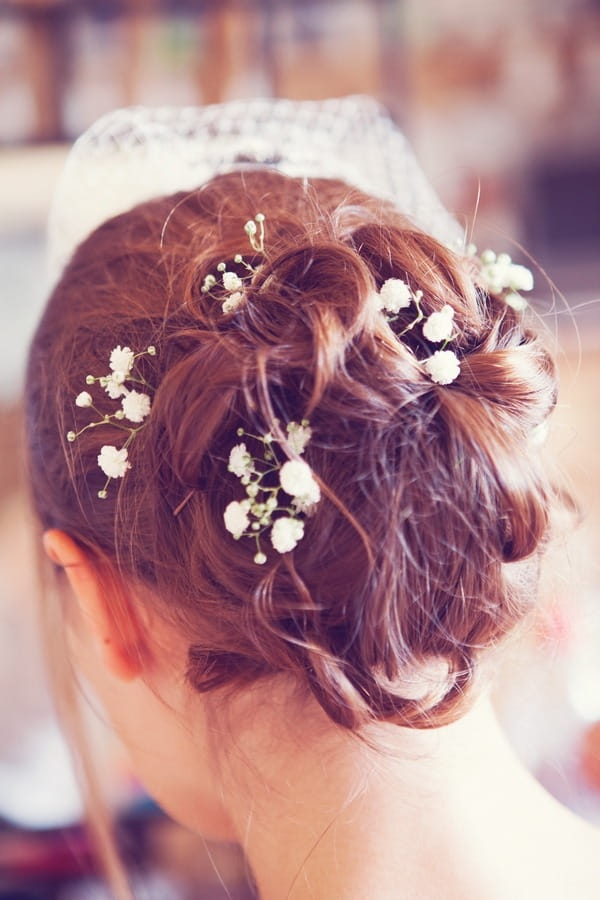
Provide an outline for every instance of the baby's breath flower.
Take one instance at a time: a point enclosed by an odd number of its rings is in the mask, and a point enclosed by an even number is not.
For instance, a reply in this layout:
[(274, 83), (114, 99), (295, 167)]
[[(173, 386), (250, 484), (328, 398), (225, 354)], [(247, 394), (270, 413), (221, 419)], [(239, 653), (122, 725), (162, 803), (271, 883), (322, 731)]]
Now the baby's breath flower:
[(248, 451), (245, 442), (234, 446), (230, 452), (229, 459), (228, 470), (240, 478), (249, 476), (253, 471), (252, 459)]
[(306, 496), (301, 496), (292, 498), (291, 504), (297, 513), (311, 515), (315, 512), (316, 503)]
[(426, 339), (433, 343), (437, 343), (451, 339), (454, 325), (453, 321), (454, 313), (454, 309), (450, 305), (445, 304), (440, 311), (432, 313), (427, 319), (423, 325), (423, 334)]
[(231, 501), (227, 506), (224, 512), (224, 520), (226, 529), (237, 539), (247, 530), (250, 523), (247, 511), (243, 504), (237, 501)]
[(288, 460), (281, 468), (279, 475), (280, 483), (283, 489), (291, 496), (295, 498), (301, 498), (307, 502), (314, 503), (318, 502), (320, 498), (320, 489), (318, 484), (314, 478), (312, 471), (308, 464), (302, 460)]
[(255, 216), (254, 220), (250, 220), (245, 223), (244, 228), (249, 240), (251, 246), (254, 251), (260, 253), (264, 252), (265, 227), (264, 226), (265, 218), (264, 214), (259, 212)]
[[(267, 558), (261, 546), (261, 539), (265, 530), (270, 529), (271, 542), (275, 550), (281, 553), (292, 551), (305, 532), (301, 517), (312, 513), (321, 496), (320, 487), (307, 463), (302, 460), (294, 459), (280, 463), (280, 453), (286, 445), (282, 439), (279, 453), (276, 448), (277, 442), (271, 431), (261, 435), (252, 434), (239, 427), (236, 432), (239, 437), (245, 436), (259, 444), (259, 454), (255, 457), (248, 450), (246, 443), (241, 442), (232, 447), (229, 455), (228, 470), (239, 477), (247, 495), (242, 501), (231, 501), (224, 512), (226, 528), (237, 538), (242, 536), (253, 537), (256, 543), (255, 563), (263, 565)], [(289, 442), (296, 453), (301, 454), (311, 437), (311, 431), (308, 419), (299, 423), (290, 421), (286, 427)], [(282, 492), (287, 493), (291, 499), (281, 499)], [(277, 472), (279, 483), (273, 481)]]
[(223, 284), (226, 290), (234, 292), (235, 291), (239, 291), (243, 286), (242, 280), (234, 271), (225, 271), (222, 276)]
[(100, 468), (108, 478), (116, 478), (123, 477), (127, 471), (131, 466), (128, 460), (128, 453), (127, 448), (118, 449), (117, 447), (109, 445), (103, 445), (97, 459)]
[[(488, 249), (482, 253), (480, 259), (482, 264), (480, 276), (486, 290), (493, 295), (500, 295), (507, 290), (512, 292), (525, 291), (532, 291), (534, 284), (533, 273), (524, 266), (513, 263), (510, 256), (504, 253), (497, 255), (493, 251)], [(514, 305), (514, 299), (510, 305)]]
[(244, 299), (244, 294), (240, 291), (236, 291), (231, 294), (223, 301), (222, 305), (222, 309), (224, 313), (228, 313), (234, 311), (240, 306)]
[(504, 302), (509, 306), (515, 310), (519, 312), (525, 310), (528, 304), (526, 300), (518, 293), (511, 291), (504, 296)]
[(127, 419), (132, 422), (137, 423), (141, 423), (150, 412), (151, 406), (150, 396), (131, 389), (122, 399), (122, 409)]
[(112, 350), (109, 360), (110, 372), (105, 375), (95, 376), (89, 373), (85, 379), (86, 384), (91, 386), (97, 384), (104, 389), (111, 399), (121, 401), (120, 407), (112, 413), (100, 411), (96, 408), (91, 394), (87, 391), (80, 392), (75, 399), (76, 405), (81, 408), (93, 407), (99, 418), (90, 422), (78, 431), (68, 431), (67, 440), (72, 443), (85, 431), (99, 426), (120, 423), (126, 418), (139, 427), (132, 427), (122, 424), (118, 426), (130, 434), (121, 448), (111, 445), (103, 445), (97, 457), (98, 465), (107, 478), (106, 485), (97, 493), (100, 499), (107, 497), (107, 487), (111, 479), (122, 478), (131, 467), (128, 457), (128, 446), (142, 426), (141, 424), (150, 412), (151, 402), (150, 396), (127, 387), (126, 382), (132, 381), (145, 383), (139, 375), (133, 375), (132, 371), (137, 359), (145, 354), (155, 357), (157, 350), (152, 344), (146, 350), (136, 354), (128, 347), (123, 347), (119, 345)]
[(395, 314), (401, 310), (410, 306), (412, 299), (412, 293), (408, 284), (402, 280), (397, 278), (390, 278), (384, 282), (379, 292), (378, 297), (379, 308), (390, 313)]
[(514, 291), (531, 291), (534, 286), (533, 274), (529, 269), (522, 265), (512, 264), (508, 273), (507, 278), (509, 282), (508, 287)]
[(78, 394), (75, 400), (75, 405), (81, 408), (86, 408), (91, 406), (93, 401), (91, 396), (88, 391), (83, 391)]
[(424, 369), (435, 384), (446, 385), (451, 383), (457, 378), (460, 373), (460, 364), (455, 352), (448, 350), (438, 350), (429, 358), (424, 363)]
[(201, 290), (204, 293), (208, 293), (211, 289), (216, 283), (216, 277), (212, 274), (208, 274), (204, 278)]
[(287, 427), (288, 441), (293, 451), (301, 456), (306, 446), (310, 440), (312, 435), (312, 431), (309, 426), (307, 421), (305, 420), (300, 424), (293, 422), (288, 423)]
[(110, 362), (110, 368), (115, 373), (121, 373), (123, 382), (133, 367), (135, 355), (129, 347), (122, 347), (119, 345), (111, 351)]
[[(232, 313), (238, 308), (245, 298), (244, 289), (244, 280), (235, 272), (228, 269), (226, 261), (220, 261), (216, 268), (220, 276), (224, 288), (229, 294), (222, 302), (222, 310), (224, 314)], [(260, 253), (264, 252), (264, 245), (265, 229), (264, 225), (265, 217), (259, 212), (254, 219), (245, 224), (244, 229), (253, 250)], [(201, 289), (202, 293), (209, 293), (217, 283), (218, 279), (214, 274), (210, 273), (204, 277)], [(253, 275), (259, 270), (246, 261), (241, 253), (236, 253), (233, 258), (234, 264), (241, 265)]]
[(275, 550), (282, 554), (293, 550), (304, 535), (304, 525), (303, 521), (295, 518), (287, 517), (281, 517), (275, 521), (271, 530), (271, 542)]
[(482, 273), (484, 284), (488, 293), (495, 295), (502, 293), (507, 286), (506, 279), (506, 267), (495, 263), (486, 264), (483, 268)]
[(126, 394), (127, 390), (124, 385), (124, 372), (116, 371), (107, 376), (102, 379), (101, 383), (111, 399), (115, 400)]

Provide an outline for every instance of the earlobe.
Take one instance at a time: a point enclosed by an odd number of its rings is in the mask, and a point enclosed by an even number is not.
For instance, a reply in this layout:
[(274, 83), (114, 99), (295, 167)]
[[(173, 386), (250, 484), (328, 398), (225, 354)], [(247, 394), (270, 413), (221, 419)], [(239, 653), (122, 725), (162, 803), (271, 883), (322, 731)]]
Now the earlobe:
[(66, 533), (57, 529), (50, 529), (43, 534), (43, 546), (48, 559), (64, 570), (79, 607), (78, 627), (86, 633), (82, 636), (94, 646), (108, 671), (120, 680), (131, 681), (142, 674), (145, 647), (141, 628), (133, 615), (124, 590), (114, 581), (109, 585), (100, 577), (88, 554)]

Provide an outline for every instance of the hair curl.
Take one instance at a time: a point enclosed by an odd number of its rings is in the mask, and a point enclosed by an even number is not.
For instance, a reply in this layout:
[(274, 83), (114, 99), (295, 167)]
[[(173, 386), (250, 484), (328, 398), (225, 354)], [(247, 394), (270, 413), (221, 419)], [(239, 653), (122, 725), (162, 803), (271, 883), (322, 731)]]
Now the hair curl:
[[(522, 619), (532, 602), (509, 582), (506, 564), (533, 556), (547, 534), (554, 494), (528, 439), (556, 403), (556, 382), (553, 361), (519, 314), (475, 285), (466, 261), (411, 225), (393, 208), (337, 181), (293, 179), (264, 171), (221, 175), (197, 191), (153, 200), (103, 224), (79, 247), (52, 295), (32, 345), (27, 376), (27, 421), (33, 495), (42, 525), (65, 530), (131, 585), (140, 586), (177, 620), (189, 644), (187, 679), (199, 691), (246, 683), (274, 673), (288, 673), (312, 692), (332, 720), (354, 731), (372, 719), (391, 719), (415, 727), (435, 726), (456, 717), (482, 650), (496, 643)], [(263, 568), (254, 563), (252, 541), (234, 541), (224, 528), (223, 511), (238, 486), (226, 468), (238, 426), (265, 432), (275, 416), (286, 422), (309, 417), (314, 434), (305, 456), (324, 487), (324, 496), (293, 554), (271, 555)], [(104, 480), (96, 462), (100, 445), (111, 441), (110, 426), (86, 432), (75, 444), (66, 443), (65, 432), (87, 420), (73, 402), (88, 372), (104, 372), (111, 348), (125, 343), (138, 350), (155, 343), (159, 355), (140, 361), (155, 392), (151, 416), (131, 447), (132, 469), (103, 502), (96, 498)], [(436, 386), (415, 362), (429, 353), (419, 328), (398, 338), (372, 302), (372, 294), (390, 277), (402, 278), (422, 294), (425, 315), (451, 304), (458, 334), (452, 345), (461, 360), (461, 376), (450, 386)], [(265, 255), (243, 253), (257, 267), (244, 306), (225, 316), (217, 299), (200, 290), (205, 275), (246, 248), (242, 225), (260, 209), (268, 215)], [(433, 657), (448, 662), (448, 684), (431, 703), (409, 696), (405, 676)]]

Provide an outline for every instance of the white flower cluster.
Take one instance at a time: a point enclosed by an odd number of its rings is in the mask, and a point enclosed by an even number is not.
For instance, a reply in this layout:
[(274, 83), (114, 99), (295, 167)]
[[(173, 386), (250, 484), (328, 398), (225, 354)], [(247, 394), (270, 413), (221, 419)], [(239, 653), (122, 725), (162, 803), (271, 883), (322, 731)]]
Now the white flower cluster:
[[(478, 257), (479, 277), (482, 285), (488, 293), (498, 297), (515, 310), (522, 311), (528, 304), (519, 292), (532, 290), (534, 285), (533, 274), (525, 266), (514, 264), (507, 253), (496, 254), (491, 250), (486, 250)], [(422, 336), (430, 343), (441, 343), (442, 347), (421, 363), (424, 371), (436, 384), (449, 385), (460, 375), (460, 361), (454, 351), (446, 349), (446, 345), (454, 338), (454, 309), (446, 303), (441, 309), (430, 314), (422, 325)], [(416, 311), (415, 317), (396, 337), (401, 337), (423, 320), (424, 316), (420, 304), (423, 295), (422, 291), (413, 291), (406, 282), (398, 278), (390, 278), (385, 281), (376, 296), (377, 307), (383, 312), (390, 323), (397, 319), (400, 312), (414, 304)], [(477, 248), (470, 243), (466, 252), (468, 257), (476, 257)]]
[(454, 329), (454, 324), (453, 320), (454, 314), (454, 310), (450, 305), (445, 304), (440, 311), (432, 312), (423, 325), (422, 331), (425, 338), (432, 343), (437, 343), (450, 340)]
[(410, 306), (413, 299), (413, 293), (407, 283), (400, 279), (396, 278), (389, 278), (383, 284), (377, 296), (377, 302), (380, 309), (385, 312), (395, 315), (401, 310)]
[(244, 227), (244, 231), (248, 237), (252, 249), (257, 253), (264, 253), (264, 248), (265, 228), (264, 226), (265, 218), (264, 214), (259, 212), (255, 216), (254, 220), (247, 221)]
[(402, 331), (395, 334), (399, 338), (425, 319), (422, 326), (422, 334), (429, 343), (443, 343), (442, 348), (434, 352), (432, 356), (422, 362), (423, 370), (436, 384), (445, 385), (452, 383), (460, 373), (460, 362), (454, 351), (445, 349), (446, 344), (454, 338), (454, 309), (446, 303), (439, 311), (435, 311), (425, 318), (420, 303), (424, 294), (421, 290), (413, 291), (406, 282), (398, 278), (390, 278), (384, 282), (376, 297), (377, 307), (384, 312), (388, 323), (396, 320), (400, 311), (414, 305), (416, 309), (416, 316)]
[(131, 468), (131, 464), (128, 460), (128, 452), (127, 448), (123, 448), (119, 449), (112, 445), (103, 445), (98, 456), (98, 465), (107, 477), (112, 478), (116, 478), (123, 477), (127, 470)]
[(423, 364), (425, 370), (434, 383), (445, 385), (452, 383), (460, 373), (460, 364), (455, 352), (448, 350), (436, 350)]
[[(67, 434), (67, 440), (72, 443), (84, 432), (100, 425), (111, 424), (125, 431), (128, 435), (123, 446), (119, 448), (113, 445), (103, 445), (97, 459), (100, 468), (107, 478), (105, 485), (97, 494), (102, 499), (106, 498), (108, 485), (110, 480), (123, 477), (131, 467), (128, 457), (128, 448), (132, 440), (142, 427), (151, 410), (151, 399), (149, 395), (128, 386), (128, 383), (140, 384), (148, 388), (149, 386), (135, 368), (136, 360), (145, 355), (156, 356), (155, 346), (149, 346), (146, 350), (136, 354), (128, 347), (123, 347), (119, 345), (111, 351), (109, 365), (110, 370), (107, 375), (99, 376), (87, 375), (86, 384), (90, 386), (98, 383), (112, 400), (120, 400), (120, 408), (109, 414), (101, 412), (95, 405), (91, 394), (87, 391), (80, 392), (75, 399), (76, 406), (80, 408), (92, 408), (100, 418), (87, 424), (77, 432), (71, 430)], [(126, 424), (125, 420), (132, 423), (135, 427)]]
[[(479, 257), (480, 272), (479, 277), (482, 285), (488, 293), (503, 299), (505, 303), (519, 312), (526, 308), (527, 302), (521, 295), (521, 291), (531, 291), (534, 286), (533, 274), (527, 267), (513, 263), (511, 257), (506, 253), (497, 254), (488, 248)], [(472, 244), (467, 247), (467, 255), (473, 257), (477, 255), (477, 248)]]
[[(252, 537), (256, 543), (255, 563), (263, 565), (268, 559), (261, 545), (261, 536), (270, 528), (270, 540), (274, 549), (281, 554), (292, 551), (304, 535), (304, 522), (302, 516), (311, 514), (321, 497), (320, 488), (309, 465), (303, 459), (293, 459), (280, 463), (275, 451), (273, 434), (252, 435), (239, 428), (237, 436), (250, 438), (262, 445), (262, 458), (252, 456), (245, 443), (238, 443), (230, 450), (228, 470), (240, 479), (245, 488), (246, 497), (240, 501), (230, 501), (224, 512), (224, 522), (226, 528), (236, 540), (242, 537)], [(287, 446), (300, 457), (303, 453), (312, 435), (308, 421), (303, 419), (302, 423), (291, 422), (287, 424)], [(282, 491), (290, 499), (286, 502), (281, 496)]]
[[(257, 269), (245, 261), (241, 254), (235, 254), (234, 263), (241, 265), (248, 271), (249, 275), (241, 277), (234, 271), (228, 269), (226, 262), (220, 262), (217, 267), (222, 286), (227, 294), (222, 303), (222, 310), (225, 314), (235, 312), (245, 300), (244, 285), (244, 280), (251, 277), (256, 273)], [(263, 253), (264, 247), (265, 227), (264, 229), (265, 216), (261, 213), (257, 213), (254, 220), (250, 220), (243, 226), (253, 251)], [(201, 291), (209, 294), (219, 283), (219, 277), (211, 273), (204, 278)]]

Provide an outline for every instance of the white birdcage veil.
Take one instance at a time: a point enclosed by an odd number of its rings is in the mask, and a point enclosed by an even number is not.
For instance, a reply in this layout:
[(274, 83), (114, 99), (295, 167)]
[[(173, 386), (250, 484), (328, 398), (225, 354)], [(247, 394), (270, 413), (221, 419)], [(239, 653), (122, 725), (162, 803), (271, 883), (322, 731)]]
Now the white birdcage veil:
[(295, 101), (284, 99), (239, 100), (205, 107), (134, 107), (117, 110), (102, 117), (74, 143), (57, 188), (49, 222), (49, 282), (55, 283), (76, 247), (102, 222), (150, 198), (200, 187), (217, 174), (249, 167), (269, 167), (294, 177), (336, 177), (377, 197), (391, 201), (419, 227), (446, 244), (457, 248), (465, 243), (462, 229), (443, 207), (416, 160), (406, 138), (376, 101), (365, 96), (317, 101)]

